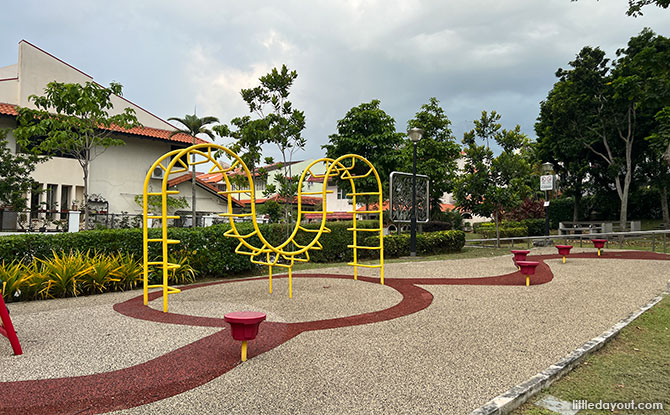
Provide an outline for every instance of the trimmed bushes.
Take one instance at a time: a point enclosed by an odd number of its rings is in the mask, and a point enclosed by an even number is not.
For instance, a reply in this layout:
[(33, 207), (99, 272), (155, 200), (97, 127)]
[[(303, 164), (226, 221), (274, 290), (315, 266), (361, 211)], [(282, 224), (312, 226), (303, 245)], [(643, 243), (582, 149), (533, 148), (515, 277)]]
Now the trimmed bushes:
[[(140, 283), (142, 272), (142, 229), (113, 229), (51, 235), (31, 234), (0, 237), (0, 287), (6, 282), (4, 297), (8, 299), (29, 299), (71, 296), (134, 288)], [(180, 244), (169, 245), (169, 261), (183, 265), (179, 269), (170, 272), (170, 281), (177, 284), (193, 281), (196, 275), (204, 277), (229, 277), (251, 272), (255, 267), (248, 256), (236, 254), (237, 240), (223, 235), (231, 228), (227, 223), (204, 228), (172, 228), (168, 230), (168, 238), (180, 240)], [(331, 232), (322, 235), (319, 241), (323, 249), (309, 251), (311, 262), (347, 262), (353, 259), (353, 251), (347, 246), (352, 244), (352, 222), (334, 222), (327, 225)], [(423, 255), (460, 251), (465, 244), (465, 234), (461, 231), (443, 231), (417, 235), (417, 252)], [(409, 256), (409, 235), (390, 235), (385, 237), (385, 257)], [(275, 247), (287, 240), (285, 223), (260, 226), (263, 236)], [(358, 244), (364, 246), (378, 245), (378, 232), (359, 232)], [(299, 231), (295, 238), (299, 245), (307, 245), (316, 235), (312, 232)], [(160, 259), (161, 243), (149, 243), (149, 260)], [(150, 283), (158, 283), (161, 278), (160, 267), (150, 267)], [(379, 225), (374, 221), (357, 221), (358, 228), (376, 229)], [(252, 224), (238, 224), (240, 234), (247, 234), (253, 231)], [(376, 250), (358, 250), (362, 257), (374, 258)], [(160, 238), (161, 229), (149, 229), (149, 238)], [(254, 247), (262, 246), (257, 235), (248, 240)], [(318, 229), (318, 224), (302, 225), (307, 229)]]
[[(526, 219), (519, 222), (511, 221), (502, 221), (499, 227), (500, 237), (513, 237), (536, 236), (544, 235), (544, 229), (545, 219)], [(495, 223), (487, 223), (475, 224), (475, 231), (480, 234), (485, 238), (496, 238)]]
[[(417, 249), (417, 253), (421, 255), (429, 255), (456, 252), (460, 251), (463, 247), (465, 243), (465, 233), (462, 231), (453, 230), (451, 231), (444, 231), (421, 234), (416, 234)], [(406, 234), (388, 235), (384, 237), (384, 258), (392, 258), (410, 255), (410, 235)], [(378, 245), (378, 236), (368, 238), (367, 243), (371, 245)], [(372, 253), (365, 255), (369, 257), (374, 257)]]

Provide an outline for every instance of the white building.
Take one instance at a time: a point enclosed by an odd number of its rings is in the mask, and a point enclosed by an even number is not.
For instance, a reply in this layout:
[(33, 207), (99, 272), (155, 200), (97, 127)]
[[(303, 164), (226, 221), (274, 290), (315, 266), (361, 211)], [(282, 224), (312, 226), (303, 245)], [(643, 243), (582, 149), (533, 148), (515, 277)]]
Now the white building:
[[(127, 145), (110, 148), (93, 160), (90, 166), (89, 194), (105, 202), (91, 205), (93, 209), (110, 213), (141, 213), (141, 207), (135, 201), (136, 195), (142, 194), (144, 179), (152, 163), (166, 152), (189, 146), (193, 138), (184, 134), (170, 135), (175, 127), (141, 107), (119, 96), (112, 96), (113, 108), (109, 114), (119, 113), (128, 107), (134, 110), (141, 127), (115, 132), (115, 137), (123, 140)], [(29, 95), (41, 95), (49, 82), (82, 83), (93, 81), (91, 76), (22, 39), (19, 43), (18, 63), (0, 68), (0, 128), (16, 128), (16, 106), (35, 108), (29, 99)], [(83, 173), (79, 164), (74, 158), (54, 157), (37, 166), (32, 176), (45, 191), (29, 198), (32, 210), (38, 208), (64, 210), (83, 206)], [(198, 186), (196, 204), (199, 214), (221, 213), (224, 199), (204, 186)], [(10, 130), (8, 137), (10, 150), (16, 151), (16, 142)], [(184, 188), (182, 195), (190, 202), (190, 189)], [(161, 181), (156, 179), (152, 185), (157, 188)], [(199, 144), (206, 142), (198, 139)]]

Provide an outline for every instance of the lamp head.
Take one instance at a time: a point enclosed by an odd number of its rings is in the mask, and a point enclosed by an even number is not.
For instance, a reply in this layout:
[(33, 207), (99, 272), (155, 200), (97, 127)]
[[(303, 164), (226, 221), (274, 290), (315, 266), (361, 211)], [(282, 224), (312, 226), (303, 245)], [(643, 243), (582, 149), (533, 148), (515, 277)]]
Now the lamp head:
[(408, 135), (411, 141), (415, 142), (415, 143), (421, 140), (424, 131), (423, 130), (419, 128), (413, 127), (408, 130)]

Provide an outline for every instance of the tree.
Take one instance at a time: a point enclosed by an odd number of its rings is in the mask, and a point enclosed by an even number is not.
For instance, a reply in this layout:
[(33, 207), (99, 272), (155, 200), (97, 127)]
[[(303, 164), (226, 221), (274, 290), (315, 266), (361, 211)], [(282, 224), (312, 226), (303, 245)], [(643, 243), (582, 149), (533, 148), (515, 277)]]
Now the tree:
[[(610, 67), (604, 57), (604, 53), (598, 49), (583, 48), (575, 61), (570, 62), (571, 69), (557, 71), (558, 80), (548, 98), (558, 106), (562, 118), (570, 121), (562, 127), (564, 133), (577, 139), (593, 154), (592, 166), (602, 165), (599, 170), (592, 168), (590, 173), (609, 178), (620, 200), (619, 219), (621, 229), (625, 229), (628, 213), (628, 200), (636, 172), (648, 151), (648, 142), (643, 139), (651, 134), (655, 124), (654, 115), (670, 101), (670, 43), (668, 39), (654, 34), (651, 30), (645, 29), (637, 36), (630, 39), (626, 48), (617, 51), (617, 59)], [(551, 99), (551, 94), (556, 94), (557, 99)]]
[(263, 144), (275, 144), (282, 155), (281, 171), (275, 176), (280, 184), (279, 193), (286, 198), (284, 214), (287, 224), (290, 224), (292, 203), (297, 193), (297, 184), (299, 177), (292, 174), (293, 157), (297, 151), (303, 150), (306, 144), (306, 140), (302, 135), (305, 125), (305, 119), (304, 112), (294, 108), (292, 103), (288, 100), (291, 88), (298, 75), (296, 71), (291, 71), (283, 64), (281, 69), (273, 68), (271, 72), (259, 78), (260, 85), (253, 88), (241, 89), (241, 96), (246, 103), (251, 113), (256, 115), (256, 119), (246, 116), (234, 118), (230, 123), (237, 128), (233, 130), (225, 125), (215, 127), (215, 131), (223, 137), (232, 137), (237, 141), (230, 149), (242, 154), (242, 158), (249, 167), (254, 171), (261, 158)]
[[(198, 134), (206, 134), (214, 141), (214, 133), (205, 126), (219, 121), (216, 117), (210, 116), (203, 117), (201, 118), (194, 114), (190, 115), (186, 114), (184, 118), (172, 117), (167, 120), (179, 122), (184, 128), (171, 132), (170, 137), (180, 133), (186, 134), (192, 136), (192, 144), (196, 145), (196, 139)], [(192, 213), (192, 227), (196, 227), (196, 176), (195, 153), (192, 156), (192, 199), (191, 203)]]
[[(529, 145), (529, 140), (520, 130), (519, 124), (512, 130), (503, 130), (498, 122), (500, 115), (493, 111), (489, 114), (483, 110), (480, 120), (476, 120), (474, 129), (465, 133), (463, 139), (465, 158), (465, 166), (463, 172), (457, 179), (454, 194), (457, 206), (464, 210), (483, 216), (494, 216), (496, 231), (497, 247), (500, 247), (499, 218), (504, 211), (517, 207), (533, 193), (529, 183), (531, 179), (531, 167), (523, 153)], [(496, 158), (488, 145), (491, 138), (503, 149)], [(478, 146), (477, 138), (481, 139), (487, 144)]]
[[(337, 121), (337, 133), (330, 135), (328, 144), (322, 146), (326, 151), (326, 156), (334, 159), (347, 154), (357, 154), (365, 158), (374, 165), (380, 177), (383, 191), (387, 193), (390, 173), (402, 166), (402, 154), (399, 150), (403, 147), (405, 134), (396, 132), (394, 119), (380, 108), (380, 101), (375, 99), (368, 103), (363, 103), (349, 110), (343, 119)], [(377, 183), (374, 177), (367, 177), (357, 180), (356, 187), (357, 192), (377, 192)], [(357, 162), (353, 174), (365, 174), (369, 168)], [(345, 181), (337, 184), (347, 189), (349, 184)], [(369, 199), (364, 198), (366, 205)]]
[(670, 0), (628, 0), (629, 7), (626, 13), (629, 16), (637, 17), (643, 15), (642, 10), (641, 12), (642, 7), (649, 5), (655, 5), (659, 7), (667, 9), (670, 5)]
[(598, 99), (603, 93), (603, 80), (609, 70), (604, 52), (598, 48), (585, 47), (570, 64), (574, 68), (571, 72), (559, 68), (556, 74), (561, 80), (555, 84), (545, 100), (540, 103), (540, 113), (535, 128), (537, 136), (537, 154), (541, 161), (552, 163), (561, 180), (561, 187), (565, 196), (574, 196), (573, 221), (579, 221), (581, 200), (583, 193), (583, 183), (587, 174), (598, 174), (594, 171), (589, 171), (594, 159), (584, 151), (584, 142), (592, 140), (588, 137), (596, 121), (593, 115), (593, 108), (599, 105)]
[(89, 226), (89, 170), (91, 162), (109, 147), (123, 145), (125, 141), (113, 137), (112, 127), (127, 129), (139, 126), (133, 109), (127, 108), (115, 115), (110, 115), (108, 111), (114, 107), (111, 101), (111, 95), (122, 96), (122, 85), (112, 82), (107, 89), (93, 82), (87, 82), (83, 85), (72, 83), (49, 82), (42, 96), (30, 95), (29, 100), (33, 102), (37, 109), (18, 107), (18, 126), (13, 133), (20, 145), (26, 148), (32, 147), (41, 153), (71, 157), (77, 160), (82, 168), (84, 183), (84, 219), (86, 230)]
[(12, 153), (8, 146), (8, 142), (6, 138), (8, 130), (0, 130), (0, 208), (9, 207), (14, 211), (19, 212), (27, 208), (27, 201), (26, 196), (27, 192), (33, 188), (36, 183), (30, 176), (34, 169), (36, 163), (41, 161), (38, 156), (30, 153)]
[(651, 166), (648, 174), (651, 180), (651, 185), (658, 189), (661, 201), (661, 206), (662, 216), (666, 229), (670, 229), (670, 211), (668, 205), (668, 188), (670, 188), (670, 106), (666, 106), (654, 116), (658, 126), (655, 130), (647, 139), (649, 141), (651, 153), (649, 158)]
[[(644, 15), (641, 10), (643, 6), (644, 7), (648, 5), (655, 5), (658, 7), (667, 9), (670, 5), (670, 0), (628, 0), (628, 4), (629, 6), (626, 15), (636, 17)], [(570, 0), (574, 2), (578, 0)]]
[[(456, 142), (450, 128), (451, 123), (436, 97), (432, 97), (427, 104), (422, 105), (421, 110), (415, 114), (414, 118), (408, 121), (408, 128), (420, 128), (424, 131), (422, 138), (417, 144), (417, 173), (430, 176), (430, 193), (432, 216), (440, 212), (440, 200), (444, 193), (452, 191), (457, 169), (457, 160), (460, 156), (460, 147)], [(403, 148), (404, 166), (403, 171), (412, 171), (413, 153), (413, 143), (407, 143)]]

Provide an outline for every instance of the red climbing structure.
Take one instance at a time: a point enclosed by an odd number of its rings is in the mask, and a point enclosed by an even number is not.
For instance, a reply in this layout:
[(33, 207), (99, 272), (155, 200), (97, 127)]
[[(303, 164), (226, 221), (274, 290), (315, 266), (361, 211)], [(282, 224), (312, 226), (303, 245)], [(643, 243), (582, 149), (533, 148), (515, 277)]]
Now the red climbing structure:
[(0, 332), (3, 336), (7, 337), (13, 349), (15, 355), (22, 355), (22, 350), (18, 339), (5, 304), (4, 299), (0, 295)]

